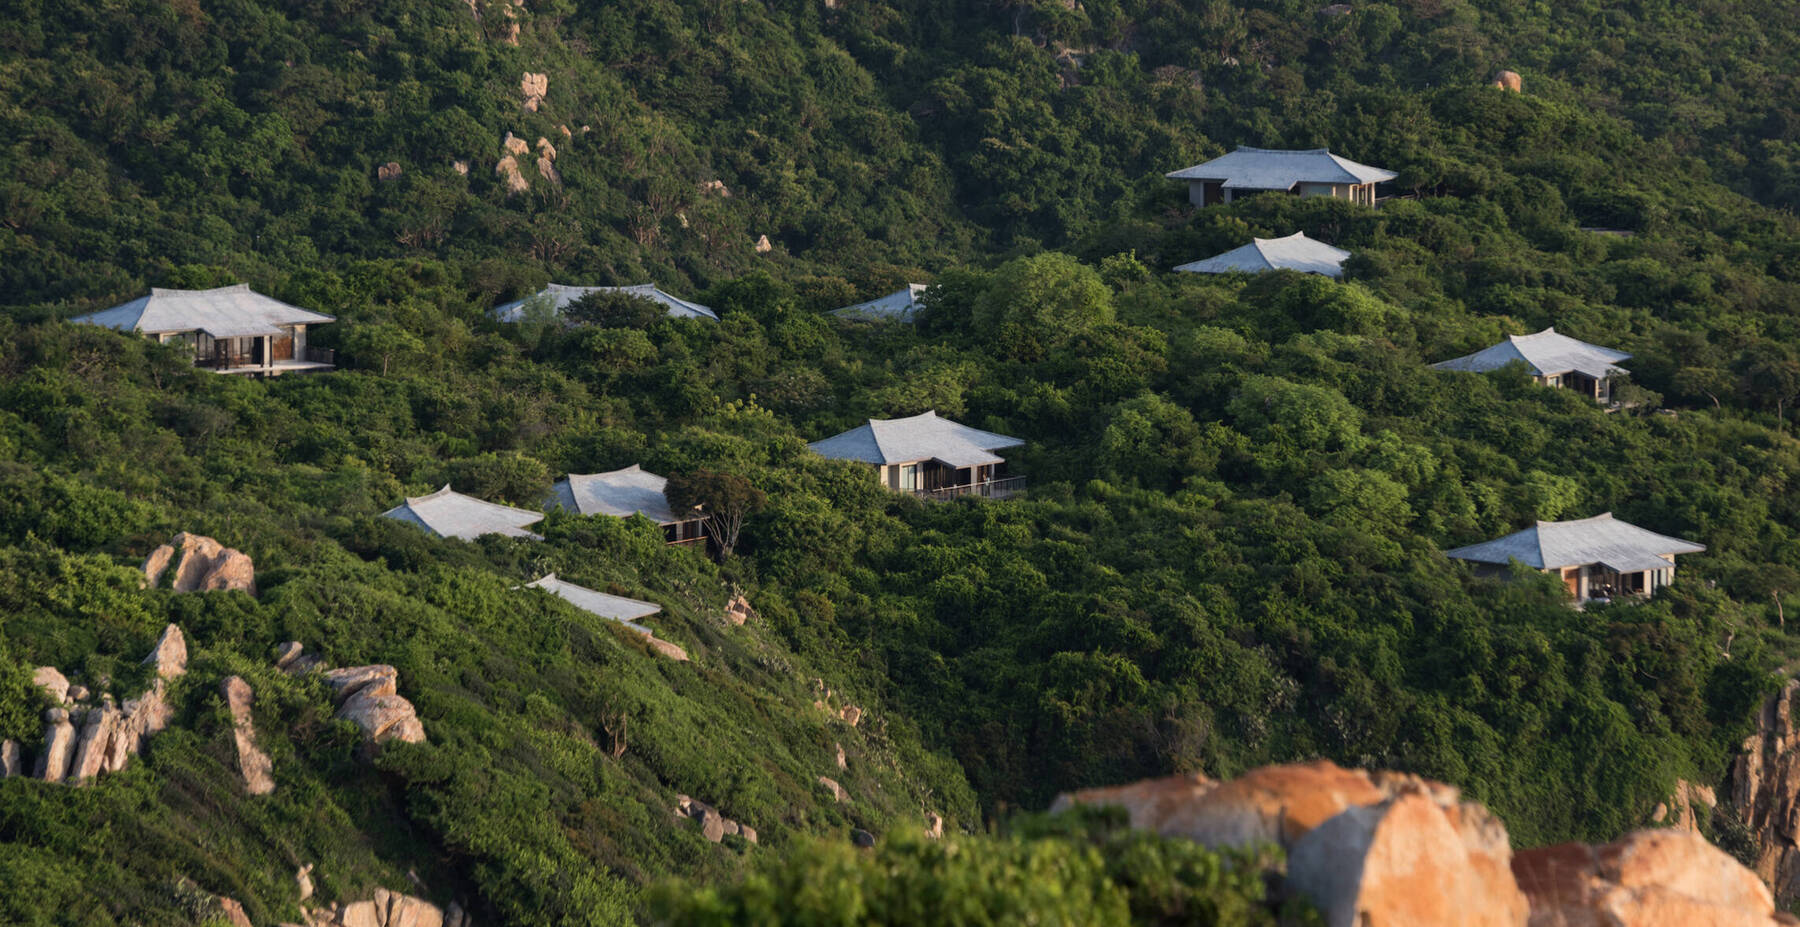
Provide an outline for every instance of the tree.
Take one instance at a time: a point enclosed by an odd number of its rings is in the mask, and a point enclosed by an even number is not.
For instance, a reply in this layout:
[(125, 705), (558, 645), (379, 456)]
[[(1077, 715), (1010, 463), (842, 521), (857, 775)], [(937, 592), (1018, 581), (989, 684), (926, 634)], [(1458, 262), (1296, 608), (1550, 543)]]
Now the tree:
[(597, 290), (586, 294), (568, 304), (563, 314), (570, 323), (589, 324), (607, 328), (645, 329), (667, 315), (666, 307), (656, 301), (628, 293), (604, 290)]
[(765, 506), (767, 495), (742, 476), (703, 469), (669, 478), (664, 492), (672, 509), (677, 513), (696, 511), (700, 513), (716, 546), (721, 560), (731, 555), (747, 516)]
[(425, 344), (417, 335), (395, 324), (383, 322), (368, 324), (359, 323), (348, 326), (342, 337), (342, 344), (348, 354), (360, 364), (373, 365), (378, 362), (381, 374), (386, 376), (394, 362), (425, 353)]

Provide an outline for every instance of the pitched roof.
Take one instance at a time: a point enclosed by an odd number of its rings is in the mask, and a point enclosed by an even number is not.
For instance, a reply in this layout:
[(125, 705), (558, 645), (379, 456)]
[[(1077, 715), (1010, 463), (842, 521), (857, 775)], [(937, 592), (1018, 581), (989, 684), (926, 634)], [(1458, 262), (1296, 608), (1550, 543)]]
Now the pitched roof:
[(904, 288), (876, 299), (832, 310), (833, 315), (871, 319), (888, 319), (902, 321), (910, 321), (920, 308), (919, 297), (929, 286), (923, 284), (909, 284)]
[(491, 311), (498, 322), (517, 322), (523, 318), (523, 307), (530, 300), (545, 297), (549, 299), (553, 310), (559, 314), (571, 303), (592, 292), (619, 292), (657, 302), (667, 306), (669, 316), (712, 319), (716, 321), (718, 317), (711, 308), (673, 296), (650, 283), (627, 286), (567, 286), (553, 283), (531, 297), (502, 305)]
[(956, 468), (999, 463), (1004, 460), (990, 451), (1024, 444), (1021, 439), (975, 429), (938, 417), (933, 410), (913, 417), (885, 420), (871, 419), (864, 425), (808, 445), (812, 450), (828, 458), (857, 460), (877, 464), (906, 463), (934, 459)]
[(622, 517), (641, 514), (663, 526), (691, 519), (696, 516), (680, 517), (674, 513), (665, 495), (666, 478), (643, 470), (635, 464), (628, 468), (597, 474), (570, 474), (553, 486), (549, 504), (583, 515), (601, 514)]
[(1234, 271), (1256, 273), (1278, 269), (1289, 269), (1337, 278), (1342, 276), (1341, 264), (1352, 253), (1309, 238), (1301, 231), (1288, 236), (1272, 239), (1253, 238), (1252, 243), (1206, 259), (1178, 266), (1174, 270), (1183, 272), (1222, 273)]
[(1658, 534), (1617, 519), (1609, 512), (1586, 519), (1558, 522), (1538, 521), (1535, 526), (1495, 540), (1450, 550), (1446, 555), (1452, 558), (1486, 563), (1505, 564), (1514, 560), (1539, 569), (1552, 569), (1598, 563), (1622, 573), (1665, 568), (1673, 564), (1663, 556), (1704, 551), (1704, 545)]
[(1273, 150), (1239, 146), (1232, 152), (1204, 163), (1166, 174), (1168, 179), (1221, 181), (1225, 187), (1240, 189), (1287, 190), (1302, 182), (1347, 184), (1361, 184), (1392, 180), (1397, 173), (1348, 160), (1324, 148), (1307, 150)]
[(558, 579), (556, 573), (550, 573), (524, 587), (545, 590), (594, 615), (618, 621), (648, 636), (654, 636), (650, 629), (635, 623), (633, 619), (643, 618), (661, 612), (661, 606), (648, 602), (601, 592)]
[(1530, 335), (1510, 335), (1505, 341), (1469, 355), (1433, 364), (1436, 369), (1483, 372), (1499, 369), (1511, 363), (1522, 362), (1537, 376), (1550, 376), (1576, 371), (1591, 377), (1602, 378), (1615, 371), (1622, 370), (1613, 362), (1629, 359), (1631, 354), (1590, 344), (1558, 333), (1551, 327)]
[(205, 290), (188, 290), (152, 288), (149, 294), (105, 310), (73, 318), (73, 322), (99, 325), (117, 330), (156, 333), (203, 331), (215, 338), (274, 335), (282, 334), (277, 326), (332, 322), (334, 317), (293, 306), (252, 291), (246, 283)]
[(441, 490), (425, 496), (407, 498), (404, 503), (382, 513), (383, 517), (413, 524), (439, 536), (470, 540), (486, 534), (497, 534), (541, 540), (540, 536), (523, 529), (527, 526), (542, 520), (544, 516), (540, 513), (488, 502), (455, 492), (446, 484)]

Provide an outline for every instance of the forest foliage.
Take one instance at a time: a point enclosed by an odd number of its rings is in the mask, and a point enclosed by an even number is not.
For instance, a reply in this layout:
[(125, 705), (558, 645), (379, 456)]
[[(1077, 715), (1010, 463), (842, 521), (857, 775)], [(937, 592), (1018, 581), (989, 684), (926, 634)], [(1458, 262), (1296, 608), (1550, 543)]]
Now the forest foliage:
[[(317, 861), (322, 899), (408, 886), (407, 870), (492, 922), (576, 924), (759, 912), (843, 920), (894, 902), (882, 866), (999, 907), (1071, 904), (1096, 923), (1153, 910), (1128, 877), (1140, 864), (1257, 924), (1260, 895), (1209, 854), (1072, 823), (972, 837), (1067, 788), (1321, 756), (1449, 780), (1502, 815), (1519, 846), (1608, 837), (1645, 822), (1678, 778), (1716, 782), (1792, 646), (1781, 606), (1800, 602), (1800, 351), (1795, 25), (1771, 4), (1518, 5), (1450, 0), (1360, 4), (1341, 16), (1295, 2), (679, 3), (47, 2), (20, 0), (0, 36), (0, 301), (0, 734), (36, 748), (43, 705), (28, 671), (46, 664), (135, 695), (141, 657), (166, 622), (182, 625), (196, 653), (176, 724), (131, 769), (79, 790), (0, 781), (0, 885), (0, 921), (184, 924), (179, 877), (244, 901), (258, 923), (295, 918), (291, 869)], [(160, 287), (240, 282), (339, 319), (310, 333), (342, 370), (259, 382), (193, 370), (177, 349), (62, 321)], [(436, 487), (535, 508), (554, 479), (634, 465), (674, 477), (678, 495), (742, 515), (730, 557), (670, 547), (643, 521), (549, 515), (543, 540), (439, 541), (376, 516)], [(1571, 609), (1549, 577), (1475, 578), (1440, 552), (1546, 520), (1605, 512), (1707, 545), (1653, 601)], [(1026, 441), (1009, 462), (1030, 484), (1020, 498), (924, 505), (804, 446), (864, 420), (929, 411)], [(1269, 195), (1198, 211), (1161, 174), (1240, 145), (1318, 146), (1402, 172), (1379, 209)], [(431, 738), (364, 762), (318, 681), (274, 672), (269, 647), (292, 638), (339, 664), (393, 663)], [(1633, 353), (1617, 410), (1504, 373), (1451, 375), (1427, 364), (1549, 326)], [(130, 567), (180, 529), (209, 534), (256, 557), (261, 597), (140, 590)], [(1346, 279), (1172, 275), (1171, 266), (1294, 230), (1353, 251)], [(623, 298), (501, 326), (486, 311), (543, 286), (651, 281), (717, 309), (720, 321), (665, 318)], [(623, 630), (518, 586), (546, 573), (665, 607), (650, 623), (695, 658), (670, 664)], [(268, 800), (238, 790), (218, 677), (249, 679), (280, 787)], [(911, 282), (933, 282), (917, 325), (842, 321), (824, 312)], [(678, 793), (712, 803), (762, 836), (714, 845), (671, 820)], [(528, 191), (511, 195), (496, 170), (505, 134), (553, 145), (556, 183), (527, 161)], [(1049, 900), (987, 889), (1051, 868), (1086, 895)], [(549, 94), (534, 112), (521, 108), (520, 74), (547, 73)], [(841, 893), (810, 900), (779, 889), (823, 872)], [(688, 902), (644, 890), (671, 875), (708, 887)], [(819, 710), (824, 691), (869, 713), (853, 728)], [(871, 857), (844, 848), (851, 827), (893, 838)], [(720, 617), (740, 589), (760, 614), (740, 629)], [(953, 842), (917, 841), (927, 811), (946, 816)], [(630, 716), (630, 746), (614, 758), (605, 721)], [(1485, 85), (1502, 65), (1526, 75), (1523, 95)], [(823, 774), (853, 795), (841, 806), (816, 784)]]

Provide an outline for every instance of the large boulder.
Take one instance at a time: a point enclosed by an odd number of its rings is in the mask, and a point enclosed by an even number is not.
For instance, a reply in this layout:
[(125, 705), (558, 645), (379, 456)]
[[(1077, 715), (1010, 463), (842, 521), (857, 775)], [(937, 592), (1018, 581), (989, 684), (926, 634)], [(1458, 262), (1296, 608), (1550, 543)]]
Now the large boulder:
[(819, 776), (817, 780), (832, 796), (837, 803), (849, 803), (851, 799), (848, 793), (839, 783), (832, 779), (824, 776)]
[(19, 744), (9, 739), (0, 742), (0, 778), (9, 778), (22, 774), (23, 770)]
[(333, 689), (333, 699), (342, 702), (355, 695), (388, 696), (397, 695), (398, 677), (397, 670), (391, 665), (368, 665), (328, 670), (323, 674), (326, 682)]
[(183, 532), (176, 535), (171, 544), (161, 546), (151, 553), (143, 565), (146, 586), (158, 585), (170, 562), (179, 556), (172, 585), (176, 592), (240, 590), (255, 596), (254, 565), (250, 557), (237, 550), (225, 547), (214, 538)]
[(142, 664), (154, 666), (158, 677), (165, 679), (174, 679), (185, 673), (188, 654), (184, 636), (178, 626), (171, 623), (166, 627), (152, 651), (144, 660)]
[(70, 686), (68, 679), (54, 667), (44, 666), (35, 668), (32, 678), (33, 684), (46, 692), (56, 704), (61, 705), (68, 701)]
[(416, 720), (415, 710), (409, 701), (397, 695), (389, 694), (371, 694), (366, 691), (359, 691), (344, 702), (337, 716), (356, 723), (372, 741), (379, 743), (394, 737), (387, 736), (389, 731), (407, 719)]
[(1461, 802), (1458, 789), (1409, 775), (1346, 770), (1324, 760), (1309, 763), (1264, 767), (1222, 783), (1196, 773), (1058, 796), (1052, 811), (1083, 804), (1123, 808), (1133, 827), (1190, 839), (1213, 848), (1244, 848), (1274, 844), (1287, 850), (1289, 884), (1324, 910), (1328, 924), (1361, 927), (1436, 925), (1477, 927), (1524, 926), (1527, 906), (1511, 875), (1509, 843), (1503, 825), (1480, 805)]
[(35, 778), (48, 782), (61, 782), (66, 777), (76, 751), (77, 733), (66, 710), (54, 707), (45, 713), (46, 728), (43, 745), (38, 757), (34, 773)]
[(1308, 831), (1348, 808), (1380, 803), (1390, 796), (1361, 770), (1345, 770), (1326, 760), (1309, 763), (1263, 767), (1223, 784), (1199, 774), (1173, 776), (1116, 787), (1084, 790), (1059, 796), (1050, 810), (1059, 811), (1076, 804), (1092, 804), (1125, 808), (1133, 828), (1190, 839), (1211, 847), (1245, 847), (1266, 843), (1287, 847)]
[(1495, 73), (1493, 86), (1506, 91), (1517, 93), (1522, 91), (1522, 77), (1516, 72), (1509, 70), (1501, 70)]
[(106, 769), (108, 748), (120, 725), (121, 712), (110, 704), (88, 711), (85, 723), (82, 727), (68, 775), (69, 781), (78, 782), (94, 777)]
[(232, 718), (234, 741), (241, 773), (244, 779), (246, 791), (254, 795), (268, 794), (274, 790), (275, 784), (272, 777), (272, 763), (269, 757), (257, 746), (252, 717), (253, 690), (240, 676), (226, 677), (221, 684), (221, 690)]
[(1470, 847), (1439, 805), (1420, 791), (1375, 805), (1349, 807), (1297, 839), (1288, 853), (1288, 885), (1319, 907), (1329, 927), (1517, 927), (1527, 922), (1527, 903), (1502, 860), (1497, 867), (1491, 858), (1477, 861), (1471, 857), (1486, 854)]
[(1795, 921), (1775, 912), (1773, 894), (1755, 874), (1693, 832), (1682, 829), (1640, 830), (1607, 845), (1566, 844), (1516, 853), (1511, 864), (1517, 880), (1531, 902), (1530, 927), (1761, 927)]

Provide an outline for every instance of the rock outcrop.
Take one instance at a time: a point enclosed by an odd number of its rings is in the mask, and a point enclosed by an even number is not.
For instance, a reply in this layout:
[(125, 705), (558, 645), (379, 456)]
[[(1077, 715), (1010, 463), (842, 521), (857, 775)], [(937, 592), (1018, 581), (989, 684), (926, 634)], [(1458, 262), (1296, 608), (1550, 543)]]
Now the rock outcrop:
[(23, 766), (19, 746), (15, 741), (9, 740), (0, 741), (0, 778), (9, 778), (23, 774)]
[(465, 915), (460, 905), (453, 903), (446, 908), (441, 908), (421, 898), (383, 888), (377, 888), (372, 899), (345, 903), (339, 902), (308, 912), (308, 927), (473, 927), (473, 921)]
[(548, 82), (547, 74), (539, 73), (525, 72), (521, 78), (520, 89), (522, 96), (522, 108), (529, 112), (537, 112), (542, 102), (547, 95)]
[(164, 680), (170, 680), (185, 674), (188, 655), (184, 635), (175, 624), (167, 625), (151, 653), (141, 662), (154, 667), (158, 677)]
[(924, 835), (929, 839), (941, 839), (943, 832), (943, 818), (935, 812), (927, 812), (926, 817), (927, 826)]
[(1754, 870), (1772, 889), (1776, 900), (1784, 905), (1800, 898), (1800, 763), (1792, 714), (1794, 695), (1800, 688), (1800, 680), (1793, 680), (1763, 704), (1756, 730), (1744, 741), (1734, 762), (1728, 784), (1730, 808), (1751, 832), (1757, 850)]
[(1504, 826), (1480, 804), (1462, 801), (1456, 788), (1405, 774), (1349, 770), (1323, 761), (1258, 769), (1225, 783), (1199, 775), (1178, 776), (1058, 796), (1053, 811), (1081, 804), (1122, 807), (1133, 827), (1191, 839), (1215, 848), (1243, 848), (1273, 842), (1286, 850), (1285, 887), (1315, 903), (1331, 927), (1636, 927), (1757, 927), (1800, 922), (1774, 910), (1774, 897), (1758, 877), (1689, 828), (1640, 831), (1601, 847), (1576, 843), (1513, 854)]
[(773, 246), (767, 235), (765, 234), (759, 236), (754, 245), (755, 252), (759, 254), (767, 254), (773, 250)]
[(397, 669), (386, 665), (369, 665), (328, 670), (324, 675), (339, 705), (338, 717), (356, 723), (367, 735), (369, 743), (377, 745), (396, 740), (415, 743), (426, 741), (425, 731), (410, 701), (399, 695)]
[(1678, 829), (1637, 831), (1605, 846), (1568, 844), (1517, 853), (1511, 868), (1530, 901), (1530, 927), (1685, 925), (1689, 927), (1741, 927), (1797, 923), (1793, 918), (1775, 913), (1773, 897), (1765, 883), (1695, 832)]
[(741, 592), (735, 592), (728, 603), (724, 615), (727, 621), (734, 626), (742, 626), (749, 620), (756, 617), (756, 613), (745, 595)]
[(179, 554), (172, 585), (176, 592), (189, 592), (223, 590), (240, 590), (255, 596), (254, 565), (250, 557), (234, 549), (226, 548), (214, 538), (183, 532), (176, 535), (170, 544), (160, 546), (149, 555), (143, 566), (146, 586), (157, 586), (170, 563)]
[[(82, 782), (105, 772), (119, 771), (148, 744), (150, 737), (168, 727), (173, 711), (166, 698), (169, 681), (185, 673), (187, 656), (185, 641), (178, 626), (168, 624), (155, 647), (143, 663), (156, 667), (157, 677), (143, 694), (115, 707), (111, 695), (103, 695), (101, 705), (88, 707), (81, 704), (87, 696), (85, 687), (69, 685), (65, 676), (51, 667), (40, 667), (33, 678), (54, 696), (59, 688), (66, 695), (81, 695), (45, 712), (45, 734), (31, 775), (46, 782)], [(9, 743), (11, 763), (0, 757), (0, 765), (22, 774), (25, 769), (16, 744)]]
[(234, 742), (240, 770), (244, 779), (246, 791), (254, 795), (268, 794), (274, 790), (275, 784), (272, 777), (272, 763), (268, 756), (257, 746), (251, 711), (253, 699), (252, 688), (240, 677), (234, 675), (223, 680), (220, 689), (232, 717)]
[(398, 179), (403, 173), (403, 167), (397, 162), (390, 161), (378, 166), (377, 171), (378, 180), (384, 182), (392, 181)]
[(1522, 91), (1522, 77), (1516, 72), (1509, 70), (1500, 70), (1495, 74), (1493, 86), (1506, 91), (1517, 93)]
[(831, 794), (835, 801), (841, 804), (850, 803), (851, 799), (848, 793), (839, 783), (832, 779), (824, 776), (819, 776), (817, 780), (819, 785), (823, 787)]
[(676, 820), (692, 819), (699, 823), (702, 835), (708, 840), (717, 843), (729, 835), (740, 835), (749, 843), (758, 843), (758, 835), (754, 829), (724, 816), (713, 806), (693, 799), (686, 795), (678, 795), (675, 811)]
[(1700, 827), (1700, 815), (1699, 808), (1716, 809), (1718, 803), (1715, 789), (1678, 779), (1673, 793), (1668, 803), (1659, 803), (1651, 813), (1651, 823), (1680, 827), (1692, 831), (1698, 831)]

